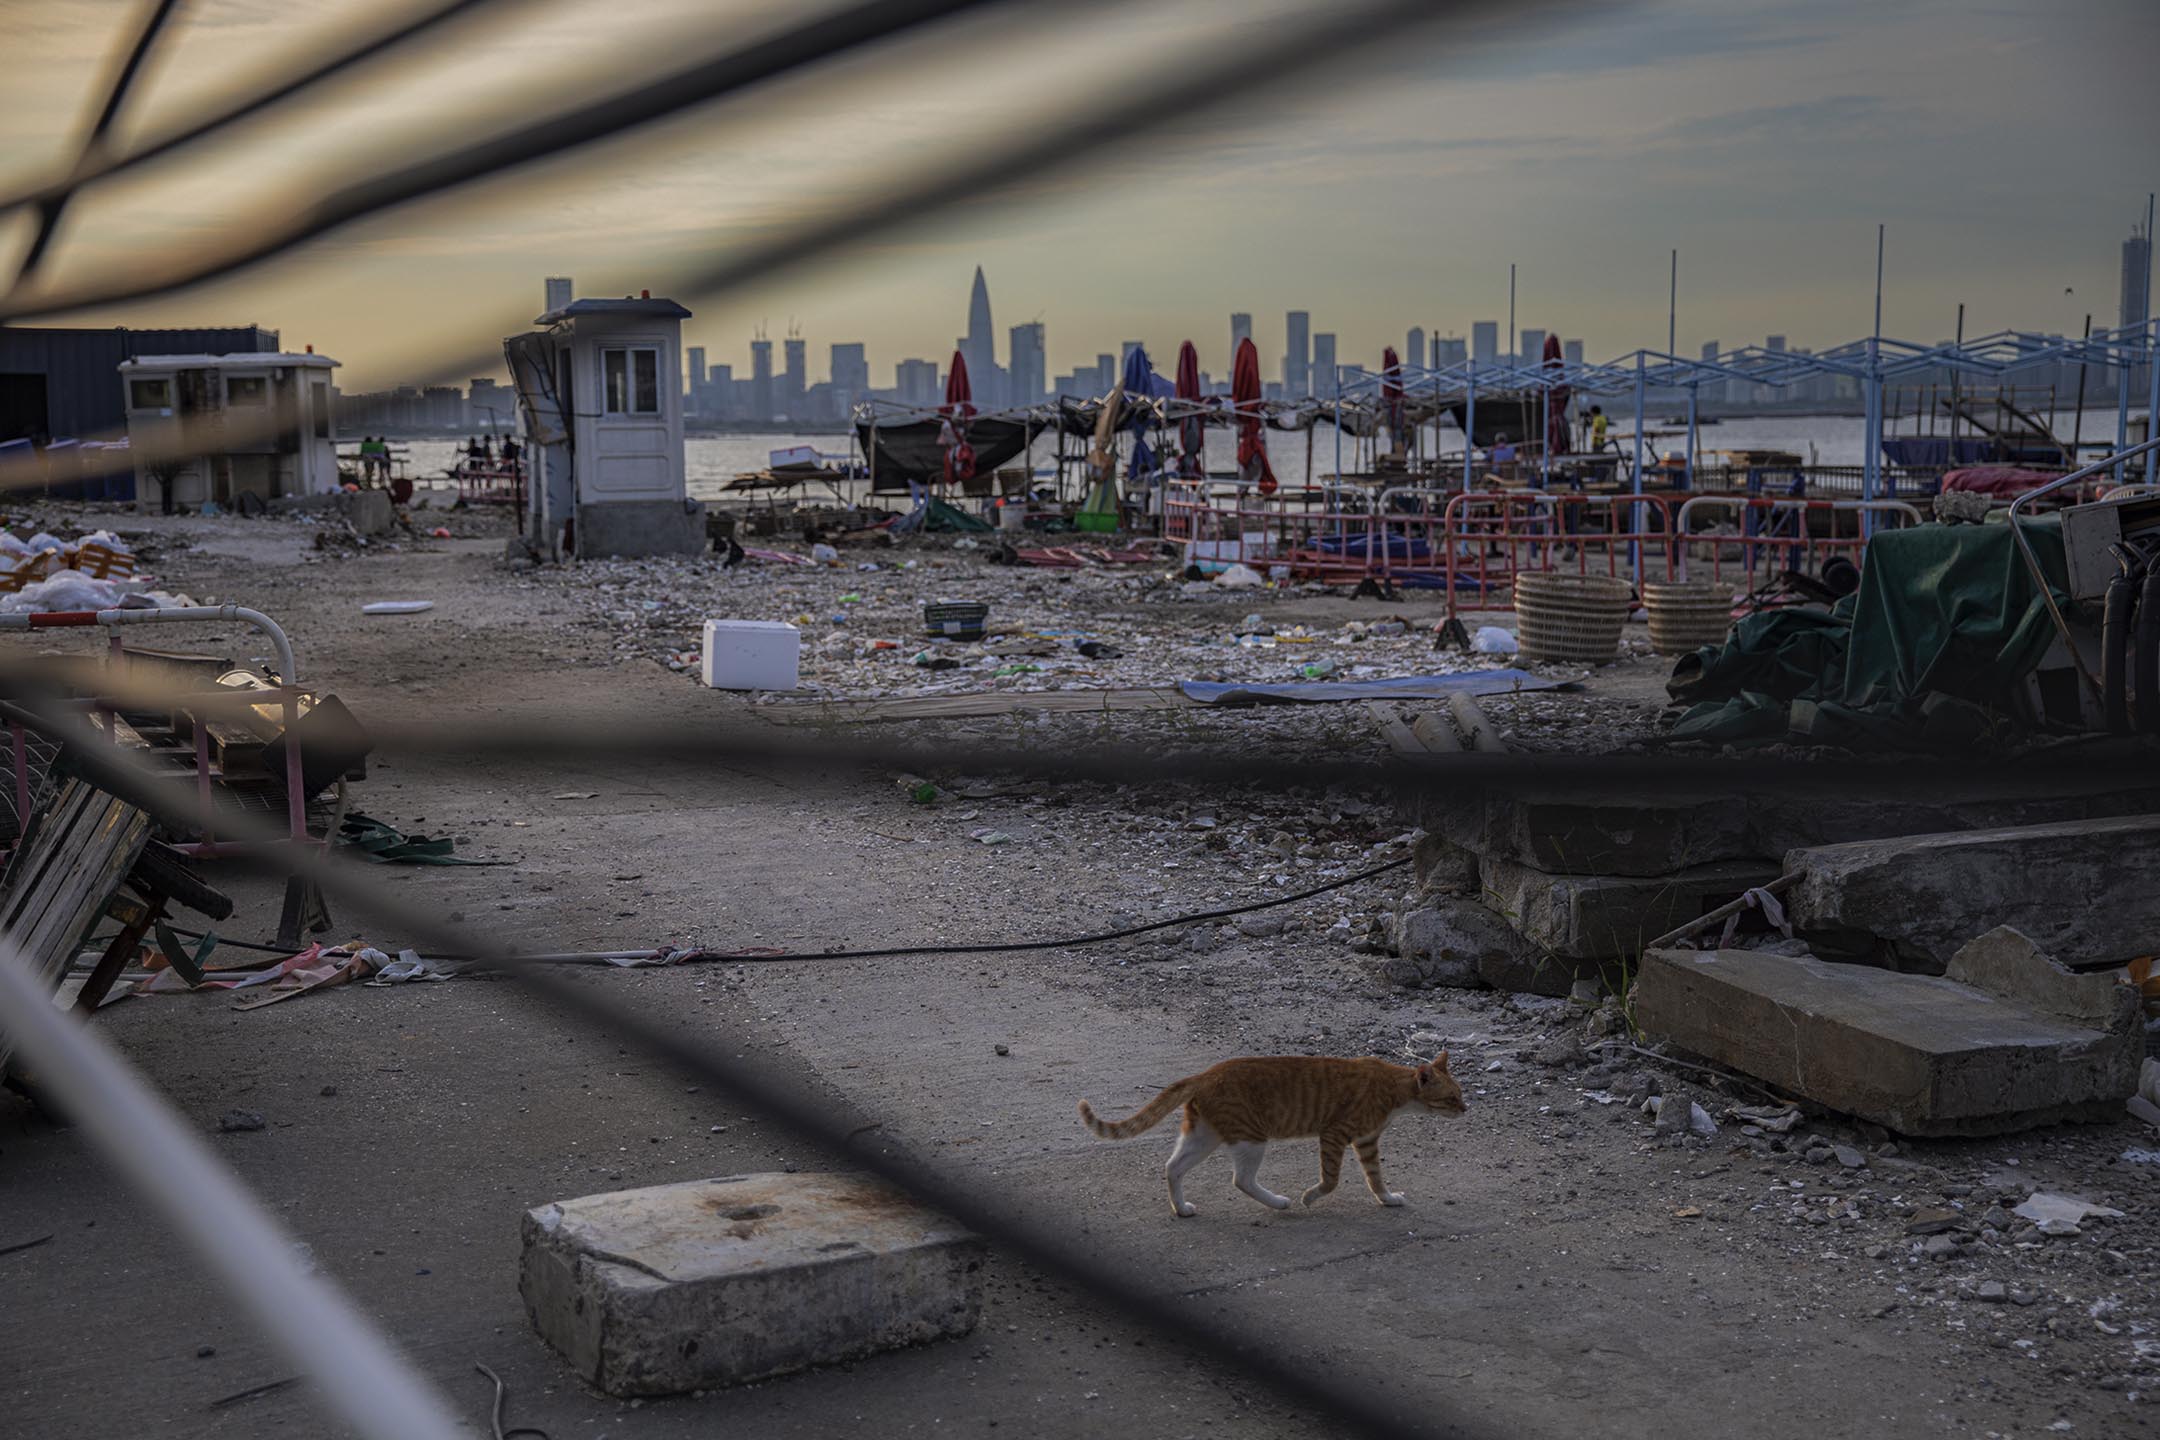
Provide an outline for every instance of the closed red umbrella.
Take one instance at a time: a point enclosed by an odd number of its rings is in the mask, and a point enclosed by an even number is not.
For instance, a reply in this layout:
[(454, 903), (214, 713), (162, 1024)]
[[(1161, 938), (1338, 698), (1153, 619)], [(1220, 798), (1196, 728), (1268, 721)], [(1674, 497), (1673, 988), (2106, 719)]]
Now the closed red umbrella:
[(975, 412), (971, 399), (971, 388), (964, 355), (956, 348), (949, 369), (939, 442), (945, 447), (943, 478), (947, 484), (960, 483), (976, 474), (976, 456), (967, 439), (967, 422)]
[[(1567, 409), (1572, 397), (1571, 387), (1564, 384), (1549, 384), (1547, 395), (1546, 432), (1546, 452), (1548, 456), (1569, 453), (1571, 449)], [(1557, 334), (1548, 334), (1544, 341), (1543, 367), (1550, 372), (1560, 372), (1563, 366), (1562, 344)]]
[[(1182, 455), (1181, 474), (1194, 477), (1204, 476), (1204, 426), (1199, 412), (1195, 409), (1180, 420), (1179, 432)], [(1175, 395), (1178, 400), (1196, 407), (1201, 399), (1198, 356), (1194, 344), (1188, 340), (1181, 345), (1177, 366)]]
[(1261, 414), (1262, 386), (1258, 353), (1254, 343), (1248, 338), (1240, 342), (1234, 357), (1232, 395), (1234, 408), (1237, 414), (1239, 475), (1241, 484), (1252, 484), (1264, 495), (1274, 494), (1278, 487), (1263, 440)]

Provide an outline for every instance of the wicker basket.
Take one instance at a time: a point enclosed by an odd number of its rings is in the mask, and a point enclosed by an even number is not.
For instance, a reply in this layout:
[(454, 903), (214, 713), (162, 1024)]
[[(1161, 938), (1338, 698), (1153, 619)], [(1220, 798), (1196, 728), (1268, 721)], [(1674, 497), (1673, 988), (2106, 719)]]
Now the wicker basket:
[(1552, 572), (1528, 572), (1515, 577), (1514, 598), (1521, 652), (1527, 659), (1604, 661), (1614, 658), (1632, 606), (1632, 587), (1625, 581), (1614, 577)]
[(1676, 656), (1691, 654), (1704, 646), (1722, 644), (1731, 627), (1732, 589), (1725, 583), (1713, 581), (1666, 582), (1645, 582), (1643, 594), (1648, 614), (1649, 639), (1657, 655)]

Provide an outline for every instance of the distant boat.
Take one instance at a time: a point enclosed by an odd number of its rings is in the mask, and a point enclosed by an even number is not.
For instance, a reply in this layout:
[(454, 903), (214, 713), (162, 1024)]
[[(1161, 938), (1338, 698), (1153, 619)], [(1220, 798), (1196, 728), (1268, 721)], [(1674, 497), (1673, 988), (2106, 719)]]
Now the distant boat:
[[(1715, 417), (1698, 417), (1694, 422), (1697, 428), (1705, 427), (1719, 424), (1720, 420)], [(1667, 418), (1666, 424), (1685, 427), (1688, 423), (1688, 417), (1682, 415)]]

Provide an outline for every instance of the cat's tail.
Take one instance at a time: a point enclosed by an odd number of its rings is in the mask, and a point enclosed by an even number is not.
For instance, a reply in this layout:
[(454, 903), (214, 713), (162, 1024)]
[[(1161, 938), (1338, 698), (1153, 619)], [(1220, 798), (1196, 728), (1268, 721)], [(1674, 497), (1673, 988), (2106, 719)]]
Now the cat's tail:
[(1078, 1106), (1080, 1118), (1090, 1131), (1099, 1138), (1121, 1140), (1143, 1133), (1157, 1124), (1186, 1101), (1197, 1087), (1197, 1076), (1176, 1082), (1162, 1091), (1138, 1111), (1122, 1120), (1111, 1122), (1102, 1120), (1087, 1100), (1082, 1099)]

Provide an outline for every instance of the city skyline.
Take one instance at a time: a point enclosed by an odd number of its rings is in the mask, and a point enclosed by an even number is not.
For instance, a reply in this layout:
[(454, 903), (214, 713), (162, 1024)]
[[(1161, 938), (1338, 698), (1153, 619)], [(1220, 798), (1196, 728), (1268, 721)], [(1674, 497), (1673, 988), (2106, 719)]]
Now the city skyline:
[[(1038, 320), (1008, 328), (1004, 362), (998, 359), (994, 313), (985, 268), (974, 267), (967, 300), (967, 329), (944, 356), (895, 356), (892, 386), (875, 385), (868, 345), (861, 341), (829, 341), (825, 378), (817, 380), (809, 360), (812, 341), (793, 323), (783, 341), (784, 368), (773, 373), (771, 340), (760, 326), (748, 343), (750, 378), (735, 381), (732, 362), (712, 362), (709, 344), (686, 345), (684, 382), (688, 414), (711, 420), (824, 424), (842, 422), (863, 399), (923, 406), (940, 405), (952, 354), (967, 357), (973, 401), (980, 410), (1020, 407), (1059, 397), (1093, 398), (1109, 392), (1133, 347), (1148, 345), (1159, 372), (1167, 374), (1175, 365), (1173, 342), (1128, 339), (1055, 377), (1047, 372), (1046, 322)], [(1340, 351), (1334, 331), (1311, 332), (1311, 311), (1291, 310), (1283, 313), (1284, 350), (1272, 375), (1263, 359), (1263, 380), (1270, 399), (1326, 395), (1336, 366), (1347, 381), (1384, 367), (1384, 351), (1361, 357)], [(339, 397), (357, 424), (369, 429), (387, 423), (459, 427), (479, 423), (483, 391), (491, 403), (505, 392), (492, 378), (475, 378), (470, 409), (456, 387), (403, 385)], [(1548, 329), (1523, 325), (1514, 351), (1499, 351), (1501, 321), (1470, 321), (1468, 337), (1410, 325), (1397, 359), (1406, 367), (1440, 369), (1474, 358), (1485, 365), (1536, 364), (1543, 360)], [(2120, 324), (2133, 325), (2148, 315), (2150, 241), (2140, 224), (2121, 245)], [(1256, 337), (1253, 311), (1231, 311), (1222, 367), (1202, 360), (1202, 393), (1222, 393), (1238, 343)], [(1836, 376), (1816, 376), (1781, 398), (1825, 402), (1848, 398)], [(1732, 404), (1768, 394), (1737, 382), (1711, 385), (1710, 398)], [(575, 279), (551, 276), (544, 283), (549, 311), (570, 303)], [(1588, 355), (1583, 339), (1557, 335), (1564, 362), (1581, 365)], [(1760, 346), (1771, 352), (1810, 352), (1783, 332), (1764, 335)], [(1724, 353), (1719, 340), (1709, 340), (1699, 350), (1706, 362)], [(2111, 393), (2112, 377), (2102, 376), (2094, 393)]]

